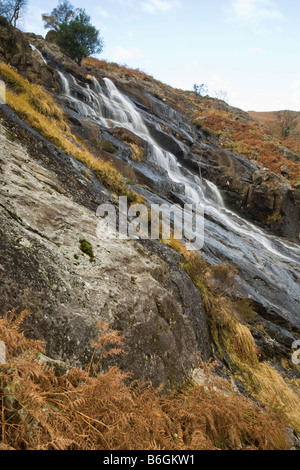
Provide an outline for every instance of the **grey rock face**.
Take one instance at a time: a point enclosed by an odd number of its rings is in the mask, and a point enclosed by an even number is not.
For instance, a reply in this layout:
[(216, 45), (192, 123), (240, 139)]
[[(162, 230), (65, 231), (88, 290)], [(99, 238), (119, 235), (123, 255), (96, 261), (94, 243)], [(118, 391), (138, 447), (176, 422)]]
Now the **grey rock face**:
[[(200, 293), (179, 266), (180, 256), (156, 242), (124, 242), (97, 240), (95, 211), (98, 203), (111, 201), (109, 193), (90, 172), (87, 179), (85, 167), (41, 138), (23, 123), (24, 133), (22, 140), (30, 143), (29, 151), (5, 139), (5, 130), (1, 130), (0, 177), (1, 181), (0, 200), (1, 233), (0, 240), (1, 312), (16, 306), (30, 309), (33, 315), (27, 324), (28, 335), (47, 340), (49, 356), (84, 367), (92, 355), (91, 340), (96, 338), (95, 319), (110, 322), (113, 328), (121, 330), (125, 336), (127, 354), (116, 362), (139, 379), (152, 380), (155, 385), (165, 381), (167, 388), (173, 388), (183, 383), (197, 363), (197, 350), (205, 361), (210, 356), (210, 341)], [(226, 206), (278, 234), (294, 239), (299, 236), (299, 189), (292, 190), (287, 179), (258, 167), (256, 163), (219, 147), (217, 141), (203, 142), (204, 131), (193, 128), (183, 116), (144, 90), (143, 85), (131, 77), (122, 86), (122, 78), (112, 74), (112, 79), (138, 106), (152, 136), (163, 149), (174, 153), (184, 170), (199, 174), (200, 165), (204, 177), (213, 182), (221, 189)], [(266, 357), (289, 357), (294, 332), (299, 333), (299, 265), (294, 264), (293, 244), (289, 253), (274, 236), (274, 246), (284, 257), (267, 255), (263, 246), (245, 232), (242, 237), (215, 215), (206, 215), (205, 244), (202, 254), (210, 264), (229, 262), (239, 270), (239, 296), (251, 299), (268, 333), (264, 334), (253, 328), (253, 336)], [(164, 169), (151, 166), (146, 158), (139, 163), (130, 161), (130, 148), (119, 140), (118, 130), (101, 129), (102, 136), (118, 147), (117, 155), (109, 156), (125, 176), (124, 168), (130, 173), (130, 181), (150, 188), (151, 197), (159, 201), (163, 198), (182, 203), (183, 189), (179, 183), (172, 183)], [(70, 73), (83, 84), (88, 83), (87, 72), (100, 80), (106, 72), (90, 67), (79, 67), (64, 57), (52, 43), (34, 35), (26, 35), (27, 39), (43, 52), (51, 67), (46, 67), (37, 51), (31, 52), (28, 43), (24, 42), (27, 63), (15, 61), (21, 72), (32, 70), (46, 87), (59, 91), (55, 67)], [(83, 125), (82, 116), (68, 105), (69, 100), (58, 96), (69, 117), (73, 132), (88, 140), (88, 128)], [(79, 241), (83, 238), (91, 244), (95, 259), (93, 263), (81, 252)], [(148, 150), (140, 139), (130, 136), (134, 143), (145, 147), (145, 158)], [(19, 126), (20, 121), (6, 108), (5, 113)]]
[(300, 437), (292, 427), (288, 427), (287, 430), (289, 445), (290, 446), (289, 450), (300, 450)]
[(0, 364), (5, 364), (6, 362), (6, 347), (4, 342), (2, 341), (0, 341)]
[[(137, 378), (152, 381), (155, 386), (165, 382), (167, 390), (183, 384), (197, 364), (199, 348), (207, 359), (211, 353), (205, 313), (201, 304), (200, 294), (173, 259), (170, 253), (163, 254), (164, 247), (156, 250), (133, 241), (99, 240), (95, 234), (100, 221), (88, 205), (88, 194), (93, 195), (93, 186), (84, 176), (79, 163), (70, 160), (66, 170), (63, 155), (60, 162), (60, 172), (52, 171), (56, 156), (53, 155), (52, 168), (48, 166), (49, 160), (40, 153), (38, 161), (18, 143), (9, 141), (6, 136), (6, 130), (0, 126), (0, 216), (1, 220), (0, 243), (0, 265), (1, 287), (0, 308), (1, 314), (14, 307), (27, 308), (32, 314), (26, 322), (26, 331), (29, 336), (47, 341), (47, 356), (83, 367), (89, 363), (92, 353), (91, 341), (97, 338), (96, 319), (110, 323), (113, 329), (121, 330), (125, 338), (125, 355), (118, 359), (117, 364)], [(82, 238), (91, 244), (95, 258), (93, 262), (79, 249)], [(79, 191), (75, 196), (71, 182), (75, 177), (78, 182)], [(98, 188), (99, 200), (108, 198), (108, 194)], [(201, 330), (195, 333), (195, 317), (201, 325)]]

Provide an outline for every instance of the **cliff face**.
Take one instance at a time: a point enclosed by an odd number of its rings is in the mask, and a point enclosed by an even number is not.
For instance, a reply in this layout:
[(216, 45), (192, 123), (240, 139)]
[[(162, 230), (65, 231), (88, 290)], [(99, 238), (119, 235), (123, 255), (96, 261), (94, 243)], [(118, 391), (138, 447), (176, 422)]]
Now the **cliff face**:
[[(89, 363), (92, 353), (91, 341), (96, 339), (95, 319), (111, 323), (114, 328), (122, 330), (126, 338), (127, 354), (123, 360), (123, 367), (143, 379), (152, 380), (155, 385), (171, 382), (173, 387), (180, 384), (196, 365), (198, 348), (202, 351), (206, 359), (211, 355), (206, 316), (202, 306), (200, 293), (171, 256), (161, 247), (156, 250), (130, 241), (98, 241), (96, 231), (99, 220), (89, 206), (109, 200), (106, 191), (97, 181), (90, 181), (84, 173), (85, 168), (72, 158), (62, 154), (57, 155), (55, 149), (16, 122), (11, 127), (11, 122), (2, 115), (0, 135), (1, 143), (1, 295), (0, 308), (3, 313), (12, 307), (26, 308), (32, 313), (26, 328), (29, 335), (47, 341), (48, 355), (82, 367)], [(93, 262), (80, 250), (80, 240), (85, 240), (91, 244), (94, 256)], [(9, 139), (14, 131), (14, 143)]]
[[(157, 241), (147, 240), (99, 240), (96, 230), (101, 221), (96, 215), (96, 208), (103, 203), (114, 203), (124, 185), (111, 168), (126, 178), (128, 188), (145, 203), (176, 203), (182, 206), (187, 200), (187, 194), (197, 194), (199, 181), (203, 184), (205, 203), (205, 242), (200, 254), (210, 266), (229, 264), (238, 270), (236, 290), (229, 297), (250, 302), (253, 316), (242, 321), (250, 330), (263, 359), (274, 361), (279, 368), (282, 356), (289, 362), (292, 345), (300, 333), (299, 318), (299, 246), (295, 243), (299, 235), (299, 190), (285, 178), (234, 152), (224, 149), (214, 133), (196, 124), (188, 117), (194, 106), (190, 98), (140, 73), (134, 73), (90, 60), (80, 67), (62, 55), (54, 44), (34, 35), (24, 35), (9, 28), (3, 21), (0, 25), (1, 61), (13, 65), (29, 82), (44, 86), (64, 114), (65, 124), (56, 140), (47, 137), (47, 129), (43, 128), (41, 110), (29, 123), (29, 111), (17, 111), (11, 94), (11, 104), (0, 108), (0, 208), (1, 220), (0, 243), (1, 285), (0, 312), (16, 307), (32, 312), (26, 323), (27, 335), (47, 341), (48, 355), (82, 367), (89, 363), (92, 352), (91, 342), (96, 336), (96, 320), (105, 321), (125, 335), (127, 355), (117, 359), (117, 364), (137, 378), (165, 384), (168, 390), (181, 386), (198, 364), (199, 350), (204, 361), (214, 357), (216, 346), (211, 335), (212, 318), (208, 321), (209, 309), (205, 303), (205, 286), (191, 280), (181, 265), (186, 261), (181, 254)], [(236, 369), (225, 351), (222, 358), (224, 363)], [(8, 76), (6, 85), (16, 93), (14, 80)], [(100, 167), (100, 160), (110, 164), (109, 170)], [(235, 110), (238, 119), (246, 119), (242, 112)], [(69, 144), (76, 152), (66, 151)]]

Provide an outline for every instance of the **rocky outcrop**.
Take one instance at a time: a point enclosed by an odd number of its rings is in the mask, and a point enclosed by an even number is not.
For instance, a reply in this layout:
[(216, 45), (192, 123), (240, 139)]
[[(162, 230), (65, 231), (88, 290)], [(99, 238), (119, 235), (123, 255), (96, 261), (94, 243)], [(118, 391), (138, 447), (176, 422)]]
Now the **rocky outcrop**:
[(191, 153), (185, 158), (195, 166), (198, 165), (202, 170), (203, 176), (214, 182), (221, 190), (227, 206), (275, 234), (297, 241), (299, 240), (300, 217), (299, 189), (291, 187), (287, 179), (268, 170), (259, 168), (256, 164), (237, 154), (224, 150), (202, 145), (196, 144)]
[(24, 67), (26, 65), (28, 54), (30, 54), (30, 47), (23, 34), (18, 30), (10, 26), (5, 18), (0, 17), (0, 60), (7, 62), (14, 66)]
[[(97, 338), (96, 320), (109, 322), (113, 328), (122, 331), (126, 341), (126, 355), (120, 357), (118, 364), (123, 370), (131, 372), (136, 378), (152, 381), (155, 386), (165, 382), (167, 389), (173, 389), (184, 382), (198, 362), (198, 349), (207, 360), (210, 355), (210, 343), (206, 317), (199, 292), (181, 269), (169, 250), (151, 243), (147, 246), (134, 241), (102, 240), (97, 238), (96, 229), (100, 221), (95, 214), (97, 204), (110, 200), (109, 194), (92, 175), (87, 176), (88, 168), (61, 152), (25, 127), (6, 109), (8, 115), (2, 115), (2, 124), (0, 130), (0, 177), (1, 181), (0, 204), (1, 230), (0, 234), (1, 266), (1, 288), (0, 311), (4, 312), (14, 307), (25, 308), (32, 313), (26, 324), (26, 335), (47, 341), (47, 354), (53, 358), (83, 367), (90, 362), (92, 351), (91, 341)], [(93, 261), (80, 250), (80, 240), (85, 240), (91, 245), (93, 252)], [(17, 141), (26, 138), (27, 148)]]
[(25, 35), (18, 30), (8, 25), (7, 21), (3, 18), (0, 18), (0, 60), (10, 64), (15, 67), (33, 82), (36, 82), (51, 89), (55, 89), (55, 75), (49, 66), (47, 66), (38, 50), (32, 48)]

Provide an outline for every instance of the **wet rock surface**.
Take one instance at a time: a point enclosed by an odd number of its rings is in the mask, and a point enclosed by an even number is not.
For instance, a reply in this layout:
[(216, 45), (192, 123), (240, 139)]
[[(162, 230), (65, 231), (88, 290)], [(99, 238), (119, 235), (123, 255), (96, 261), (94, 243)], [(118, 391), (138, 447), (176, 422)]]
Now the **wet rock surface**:
[[(267, 170), (262, 170), (242, 156), (222, 149), (213, 143), (214, 139), (210, 136), (211, 143), (207, 144), (204, 131), (198, 130), (188, 122), (186, 118), (179, 112), (167, 105), (164, 101), (144, 90), (140, 82), (126, 75), (122, 78), (112, 73), (110, 77), (125, 94), (137, 105), (145, 120), (153, 137), (162, 148), (173, 153), (182, 164), (197, 171), (201, 168), (204, 176), (216, 184), (223, 192), (227, 206), (277, 235), (285, 237), (299, 242), (300, 222), (300, 214), (299, 189), (292, 190), (288, 179), (275, 174)], [(91, 73), (100, 80), (108, 74), (94, 67), (78, 67), (76, 63), (63, 55), (53, 41), (31, 33), (25, 35), (3, 24), (0, 35), (7, 47), (3, 47), (3, 51), (10, 51), (3, 54), (3, 58), (14, 65), (27, 76), (57, 93), (60, 87), (58, 78), (55, 70), (62, 70), (70, 73), (77, 78), (85, 82)], [(282, 154), (297, 162), (299, 158), (286, 149), (282, 148)], [(11, 47), (12, 43), (16, 45), (18, 52)], [(34, 46), (38, 50), (31, 50), (30, 44)], [(78, 99), (84, 98), (77, 94)], [(69, 109), (72, 103), (68, 103)], [(142, 84), (146, 87), (147, 83)]]
[[(16, 306), (32, 309), (33, 317), (26, 327), (32, 336), (47, 340), (50, 356), (82, 365), (88, 363), (91, 353), (90, 342), (96, 335), (94, 316), (124, 331), (129, 354), (119, 360), (123, 368), (155, 384), (166, 382), (171, 389), (182, 383), (197, 363), (197, 350), (206, 359), (211, 354), (207, 320), (199, 292), (179, 266), (180, 256), (156, 242), (99, 242), (94, 235), (98, 221), (94, 216), (97, 205), (110, 201), (110, 195), (91, 172), (89, 178), (85, 175), (86, 167), (58, 150), (21, 122), (9, 109), (5, 108), (1, 113), (4, 127), (1, 131), (3, 147), (1, 155), (1, 236), (3, 292), (0, 302), (1, 311)], [(211, 199), (205, 210), (205, 243), (201, 253), (210, 264), (229, 263), (239, 270), (237, 296), (251, 300), (258, 315), (251, 331), (264, 356), (268, 358), (290, 357), (292, 342), (299, 336), (300, 287), (299, 246), (299, 225), (300, 189), (292, 189), (287, 179), (259, 167), (241, 156), (218, 147), (212, 139), (208, 142), (203, 131), (192, 126), (183, 115), (144, 89), (140, 83), (111, 74), (110, 78), (131, 100), (145, 122), (151, 138), (165, 151), (173, 153), (184, 174), (203, 177), (216, 184), (225, 203), (224, 208)], [(53, 91), (65, 110), (76, 133), (88, 140), (91, 135), (81, 104), (91, 104), (86, 86), (93, 87), (89, 75), (95, 76), (107, 97), (104, 71), (91, 67), (80, 68), (58, 52), (56, 44), (34, 35), (27, 35), (21, 46), (26, 53), (26, 61), (4, 56), (5, 61), (13, 61), (23, 73), (34, 72), (35, 79)], [(129, 175), (131, 181), (148, 202), (185, 202), (184, 185), (169, 178), (167, 170), (154, 164), (149, 158), (149, 142), (122, 126), (109, 130), (99, 120), (93, 122), (102, 140), (109, 139), (116, 148), (114, 154), (104, 156)], [(80, 252), (79, 240), (85, 238), (91, 243), (95, 254), (95, 264)], [(71, 92), (67, 97), (56, 69), (77, 78), (69, 81)], [(140, 161), (133, 161), (130, 142), (144, 149), (144, 158)], [(7, 130), (22, 140), (22, 148), (7, 139)], [(249, 221), (269, 230), (269, 234), (264, 233)], [(29, 42), (41, 51), (42, 55), (30, 48)]]
[[(155, 386), (163, 382), (169, 390), (183, 383), (198, 361), (197, 353), (200, 348), (207, 360), (210, 355), (210, 346), (206, 316), (202, 306), (200, 294), (172, 257), (166, 253), (163, 259), (152, 250), (132, 241), (101, 241), (96, 236), (96, 230), (99, 220), (90, 208), (93, 184), (81, 174), (78, 162), (61, 155), (51, 163), (43, 152), (29, 154), (23, 146), (7, 139), (7, 129), (1, 126), (1, 190), (0, 195), (1, 231), (0, 235), (1, 255), (1, 293), (0, 308), (3, 313), (12, 307), (27, 308), (32, 314), (26, 325), (26, 331), (29, 336), (47, 341), (47, 354), (55, 359), (82, 366), (89, 363), (92, 353), (91, 341), (97, 338), (95, 319), (110, 322), (113, 328), (121, 330), (126, 340), (126, 355), (119, 360), (118, 365), (138, 378), (152, 381)], [(80, 250), (80, 239), (85, 239), (91, 243), (95, 258), (93, 262)], [(73, 178), (78, 182), (81, 177), (81, 194), (73, 195)], [(98, 203), (108, 199), (108, 193), (97, 187)], [(55, 161), (60, 165), (59, 174), (54, 171)], [(34, 135), (26, 138), (34, 145)], [(200, 329), (195, 332), (195, 327), (201, 325)]]

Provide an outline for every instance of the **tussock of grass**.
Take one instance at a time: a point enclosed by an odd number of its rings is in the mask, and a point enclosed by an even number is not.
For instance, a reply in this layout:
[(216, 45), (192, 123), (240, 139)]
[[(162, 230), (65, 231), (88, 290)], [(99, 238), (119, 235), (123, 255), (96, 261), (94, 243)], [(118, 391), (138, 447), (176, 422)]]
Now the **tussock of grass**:
[(290, 385), (286, 383), (280, 373), (267, 363), (260, 363), (251, 376), (251, 382), (250, 387), (254, 396), (260, 399), (264, 403), (265, 403), (277, 412), (283, 414), (291, 425), (300, 433), (300, 418), (299, 413), (300, 407), (299, 384), (299, 379), (297, 384), (298, 392), (297, 394)]
[(224, 297), (219, 298), (211, 301), (210, 324), (212, 336), (221, 357), (222, 357), (225, 350), (237, 367), (241, 366), (243, 363), (247, 363), (251, 367), (256, 368), (259, 363), (259, 354), (253, 337), (249, 329), (237, 319), (233, 303)]
[(44, 351), (43, 343), (26, 339), (20, 327), (25, 313), (18, 318), (13, 311), (0, 320), (0, 340), (5, 342), (7, 349), (7, 364), (0, 366), (0, 446), (23, 450), (203, 450), (226, 449), (277, 450), (286, 449), (288, 444), (284, 427), (278, 415), (266, 409), (262, 411), (250, 401), (232, 393), (228, 396), (208, 386), (204, 388), (193, 383), (170, 396), (163, 396), (149, 384), (130, 381), (130, 377), (115, 367), (101, 373), (99, 367), (102, 359), (112, 355), (122, 354), (123, 339), (119, 332), (111, 331), (108, 324), (98, 322), (99, 340), (94, 345), (94, 353), (86, 370), (72, 368), (65, 374), (55, 375), (52, 363), (39, 360), (40, 352)]
[(229, 295), (236, 289), (234, 279), (237, 271), (228, 264), (211, 267), (197, 253), (189, 252), (182, 243), (176, 240), (164, 242), (183, 255), (185, 262), (181, 264), (201, 293), (203, 303), (209, 316), (210, 333), (221, 361), (225, 359), (225, 353), (229, 356), (234, 366), (232, 372), (236, 374), (253, 396), (279, 413), (296, 429), (300, 432), (300, 393), (296, 391), (299, 387), (299, 380), (295, 387), (283, 379), (282, 375), (267, 362), (260, 362), (260, 354), (250, 330), (243, 321), (248, 319), (252, 320), (256, 314), (247, 301), (236, 300)]
[(101, 182), (109, 189), (118, 195), (127, 195), (129, 203), (134, 202), (139, 200), (138, 196), (128, 188), (126, 181), (122, 176), (110, 163), (104, 162), (97, 158), (85, 148), (84, 144), (72, 133), (62, 110), (56, 103), (50, 94), (45, 91), (42, 87), (31, 83), (9, 66), (0, 62), (0, 72), (4, 80), (8, 87), (6, 94), (6, 100), (8, 105), (24, 120), (44, 137), (66, 153), (71, 155), (94, 171)]
[(107, 140), (102, 140), (104, 141), (101, 141), (99, 146), (100, 146), (101, 149), (108, 153), (114, 154), (117, 150), (117, 149), (111, 142)]
[(131, 142), (127, 144), (132, 148), (132, 152), (130, 156), (131, 159), (135, 162), (141, 162), (144, 157), (144, 151), (143, 147), (139, 146), (138, 145)]

